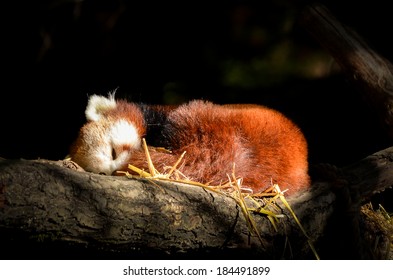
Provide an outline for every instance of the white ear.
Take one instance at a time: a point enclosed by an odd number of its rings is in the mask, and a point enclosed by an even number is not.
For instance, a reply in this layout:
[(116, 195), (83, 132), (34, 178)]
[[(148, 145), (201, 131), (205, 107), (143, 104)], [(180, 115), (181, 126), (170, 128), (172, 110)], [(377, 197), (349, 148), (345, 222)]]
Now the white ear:
[(113, 93), (109, 93), (108, 97), (93, 95), (89, 98), (88, 104), (86, 108), (85, 113), (87, 120), (92, 121), (96, 121), (100, 120), (104, 113), (108, 111), (109, 110), (116, 108), (116, 102), (114, 96), (115, 92), (111, 92)]

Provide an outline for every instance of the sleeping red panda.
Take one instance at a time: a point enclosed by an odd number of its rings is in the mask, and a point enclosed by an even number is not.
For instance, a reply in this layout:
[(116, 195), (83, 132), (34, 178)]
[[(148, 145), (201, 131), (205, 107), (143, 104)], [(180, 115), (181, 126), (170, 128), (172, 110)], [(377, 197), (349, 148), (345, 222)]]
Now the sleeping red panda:
[(85, 113), (88, 121), (80, 130), (78, 137), (71, 147), (70, 152), (71, 159), (88, 171), (110, 175), (119, 170), (127, 170), (128, 163), (148, 171), (147, 161), (142, 145), (142, 137), (146, 138), (147, 144), (168, 149), (172, 153), (167, 153), (152, 149), (149, 154), (155, 167), (161, 173), (165, 167), (174, 165), (182, 153), (186, 151), (182, 164), (178, 169), (189, 178), (195, 181), (217, 185), (225, 182), (232, 173), (234, 164), (236, 176), (243, 178), (242, 186), (250, 189), (255, 193), (262, 192), (276, 182), (282, 190), (288, 189), (287, 194), (292, 194), (308, 187), (310, 183), (308, 172), (307, 145), (305, 138), (301, 131), (293, 122), (277, 111), (258, 105), (219, 105), (200, 100), (195, 100), (179, 106), (166, 106), (137, 104), (115, 99), (113, 94), (106, 97), (96, 95), (90, 96)]

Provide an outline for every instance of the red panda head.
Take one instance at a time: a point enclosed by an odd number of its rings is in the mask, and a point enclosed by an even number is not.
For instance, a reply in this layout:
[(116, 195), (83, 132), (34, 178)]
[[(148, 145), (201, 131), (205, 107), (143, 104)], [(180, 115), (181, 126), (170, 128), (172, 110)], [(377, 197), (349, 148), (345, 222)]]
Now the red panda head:
[(89, 99), (88, 104), (85, 111), (87, 122), (80, 130), (78, 137), (72, 146), (70, 152), (71, 159), (77, 163), (83, 168), (88, 171), (109, 175), (125, 166), (134, 151), (141, 148), (141, 139), (145, 132), (145, 125), (142, 113), (138, 106), (135, 104), (120, 100), (116, 101), (112, 93), (107, 97), (92, 95)]

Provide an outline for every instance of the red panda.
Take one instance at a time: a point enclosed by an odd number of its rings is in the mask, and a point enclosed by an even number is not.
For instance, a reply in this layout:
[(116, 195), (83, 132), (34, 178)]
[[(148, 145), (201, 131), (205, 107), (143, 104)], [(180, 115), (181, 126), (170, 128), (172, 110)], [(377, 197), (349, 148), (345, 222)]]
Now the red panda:
[(89, 99), (85, 113), (88, 122), (82, 127), (76, 140), (70, 148), (71, 159), (88, 171), (110, 175), (119, 170), (127, 170), (128, 163), (148, 171), (147, 161), (142, 145), (142, 137), (146, 138), (147, 144), (168, 149), (172, 153), (167, 153), (152, 149), (149, 154), (155, 167), (161, 173), (165, 167), (174, 165), (184, 151), (186, 152), (179, 170), (186, 176), (192, 180), (213, 185), (218, 185), (228, 180), (228, 175), (232, 174), (234, 165), (236, 176), (243, 178), (242, 186), (250, 189), (255, 193), (260, 193), (277, 182), (281, 190), (287, 189), (289, 195), (309, 187), (310, 181), (308, 173), (307, 142), (299, 127), (278, 111), (259, 105), (219, 105), (206, 101), (194, 100), (180, 106), (153, 106), (128, 102), (124, 100), (115, 100), (113, 93), (107, 97), (92, 95)]

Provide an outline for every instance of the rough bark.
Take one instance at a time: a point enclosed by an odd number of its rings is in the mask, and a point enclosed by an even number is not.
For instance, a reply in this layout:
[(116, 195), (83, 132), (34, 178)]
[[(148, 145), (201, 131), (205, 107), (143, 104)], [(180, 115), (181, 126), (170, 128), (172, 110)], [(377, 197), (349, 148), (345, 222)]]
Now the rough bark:
[(27, 258), (109, 258), (169, 257), (174, 258), (234, 258), (245, 257), (275, 259), (283, 258), (316, 259), (308, 241), (313, 243), (321, 257), (332, 258), (343, 258), (342, 253), (334, 252), (335, 244), (326, 243), (334, 233), (341, 232), (342, 228), (331, 229), (332, 218), (338, 209), (343, 224), (349, 227), (351, 234), (348, 238), (357, 242), (354, 246), (350, 241), (351, 257), (371, 256), (361, 255), (365, 245), (359, 224), (360, 206), (375, 192), (393, 186), (393, 148), (388, 148), (334, 174), (332, 182), (316, 182), (309, 191), (287, 199), (309, 236), (308, 240), (286, 208), (278, 201), (284, 216), (278, 220), (276, 232), (269, 220), (264, 215), (252, 214), (261, 237), (257, 237), (248, 227), (239, 205), (230, 197), (196, 186), (182, 184), (121, 177), (103, 176), (71, 169), (72, 163), (68, 161), (20, 160), (2, 160), (0, 164), (0, 225), (2, 249), (2, 257)]
[[(284, 235), (291, 235), (292, 230), (299, 231), (292, 225), (286, 229), (279, 223), (280, 233), (276, 233), (265, 217), (255, 217), (263, 237), (260, 241), (255, 234), (251, 234), (240, 208), (232, 198), (206, 190), (202, 187), (122, 177), (111, 177), (77, 171), (61, 166), (64, 162), (57, 162), (34, 160), (2, 160), (0, 172), (0, 228), (12, 237), (19, 232), (35, 240), (64, 242), (72, 246), (85, 247), (94, 252), (98, 250), (105, 254), (112, 251), (128, 257), (143, 255), (150, 256), (165, 255), (177, 257), (183, 254), (190, 256), (202, 256), (207, 253), (218, 254), (223, 257), (231, 251), (236, 251), (235, 257), (240, 253), (263, 255), (276, 258), (285, 253), (284, 247)], [(271, 242), (275, 235), (281, 235), (280, 241)], [(278, 243), (280, 248), (274, 248), (273, 243)]]

